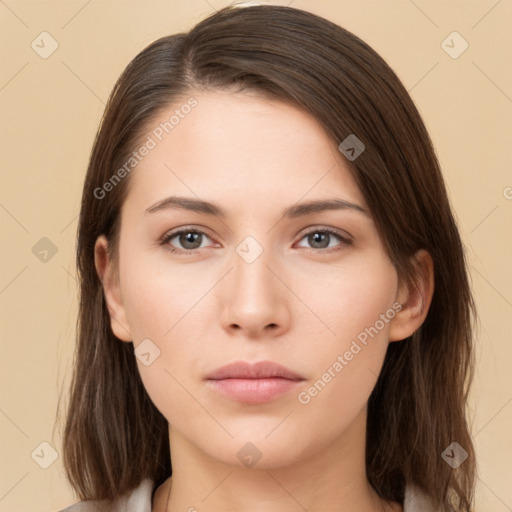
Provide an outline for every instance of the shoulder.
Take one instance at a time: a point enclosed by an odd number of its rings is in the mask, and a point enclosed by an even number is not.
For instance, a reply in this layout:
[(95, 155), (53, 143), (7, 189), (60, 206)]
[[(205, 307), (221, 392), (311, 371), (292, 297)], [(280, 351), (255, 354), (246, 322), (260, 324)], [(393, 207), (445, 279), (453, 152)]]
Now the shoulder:
[(430, 499), (425, 492), (413, 483), (408, 483), (405, 488), (404, 505), (403, 512), (440, 512), (433, 505)]
[(151, 500), (154, 483), (151, 479), (146, 479), (141, 482), (139, 486), (129, 493), (111, 502), (103, 500), (90, 500), (79, 502), (57, 512), (151, 512), (152, 506)]

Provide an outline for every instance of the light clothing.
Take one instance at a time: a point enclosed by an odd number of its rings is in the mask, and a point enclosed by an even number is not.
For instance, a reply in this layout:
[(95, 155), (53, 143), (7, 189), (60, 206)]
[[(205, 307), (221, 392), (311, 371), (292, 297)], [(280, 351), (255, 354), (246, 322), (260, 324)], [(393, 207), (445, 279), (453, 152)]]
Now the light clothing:
[[(127, 495), (117, 500), (109, 506), (103, 501), (87, 501), (76, 503), (58, 512), (152, 512), (152, 507), (151, 498), (154, 485), (153, 481), (145, 478), (137, 488)], [(409, 484), (405, 489), (404, 512), (437, 512), (432, 506), (429, 499), (420, 489), (413, 485)]]

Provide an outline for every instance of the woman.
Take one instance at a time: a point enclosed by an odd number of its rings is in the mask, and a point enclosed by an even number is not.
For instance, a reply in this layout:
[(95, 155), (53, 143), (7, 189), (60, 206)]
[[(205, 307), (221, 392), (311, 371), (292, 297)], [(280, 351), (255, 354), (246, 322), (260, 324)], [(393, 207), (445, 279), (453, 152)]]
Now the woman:
[(161, 38), (142, 51), (126, 68), (112, 92), (92, 151), (83, 193), (78, 236), (77, 259), (81, 289), (77, 352), (63, 445), (66, 474), (82, 502), (66, 510), (120, 510), (137, 512), (214, 511), (471, 511), (475, 476), (474, 451), (465, 416), (466, 399), (473, 372), (472, 319), (475, 314), (463, 248), (434, 151), (422, 120), (400, 80), (378, 54), (350, 32), (318, 16), (289, 7), (257, 6), (222, 9), (186, 33)]

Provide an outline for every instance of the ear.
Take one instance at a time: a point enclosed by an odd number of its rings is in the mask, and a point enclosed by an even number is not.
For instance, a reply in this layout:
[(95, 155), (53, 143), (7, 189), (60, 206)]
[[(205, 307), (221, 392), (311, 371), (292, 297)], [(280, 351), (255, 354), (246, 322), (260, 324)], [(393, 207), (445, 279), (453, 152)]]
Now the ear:
[(122, 300), (119, 278), (119, 273), (115, 271), (114, 266), (110, 260), (108, 254), (108, 241), (104, 235), (97, 237), (94, 250), (96, 271), (102, 283), (105, 299), (110, 317), (112, 330), (116, 337), (123, 341), (132, 342), (132, 337)]
[(414, 256), (416, 269), (415, 281), (413, 285), (409, 287), (404, 283), (399, 287), (396, 300), (402, 305), (402, 308), (391, 321), (389, 336), (389, 342), (402, 340), (410, 336), (419, 329), (426, 317), (431, 303), (434, 289), (434, 269), (433, 260), (429, 252), (421, 248)]

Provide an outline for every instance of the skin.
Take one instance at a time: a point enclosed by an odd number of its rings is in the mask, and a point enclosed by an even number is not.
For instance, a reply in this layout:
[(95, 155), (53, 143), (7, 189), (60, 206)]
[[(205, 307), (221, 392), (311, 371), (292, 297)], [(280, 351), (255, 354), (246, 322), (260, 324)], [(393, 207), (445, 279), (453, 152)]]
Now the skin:
[[(174, 477), (158, 487), (152, 509), (157, 512), (202, 511), (278, 512), (283, 511), (362, 511), (403, 510), (400, 504), (380, 499), (368, 482), (364, 464), (367, 402), (382, 367), (388, 343), (402, 340), (416, 331), (426, 317), (433, 291), (432, 259), (426, 251), (419, 251), (417, 286), (410, 289), (400, 284), (371, 216), (349, 209), (324, 211), (293, 219), (282, 218), (283, 208), (313, 199), (341, 198), (369, 210), (349, 171), (348, 163), (314, 118), (291, 105), (267, 99), (254, 92), (192, 91), (199, 104), (132, 171), (130, 191), (122, 208), (118, 275), (106, 253), (107, 241), (103, 235), (96, 242), (95, 259), (110, 313), (112, 330), (121, 342), (133, 342), (135, 347), (148, 337), (161, 353), (148, 367), (136, 359), (142, 380), (152, 401), (168, 420)], [(278, 362), (305, 377), (299, 389), (262, 404), (247, 404), (225, 398), (207, 386), (204, 379), (209, 372), (235, 360)], [(397, 301), (403, 309), (306, 405), (298, 402), (297, 391), (309, 389), (365, 329), (371, 326)], [(225, 218), (173, 208), (145, 214), (145, 210), (170, 194), (215, 202), (227, 212)], [(172, 254), (158, 241), (170, 231), (184, 226), (207, 231), (194, 255)], [(333, 235), (323, 245), (305, 234), (306, 228), (336, 228), (353, 241), (348, 245)], [(264, 251), (253, 263), (247, 263), (235, 249), (250, 234)], [(236, 453), (249, 441), (261, 451), (261, 458), (253, 468), (244, 467)], [(166, 243), (184, 252), (194, 244), (177, 236)], [(155, 126), (166, 120), (181, 103), (177, 102), (155, 119)]]

